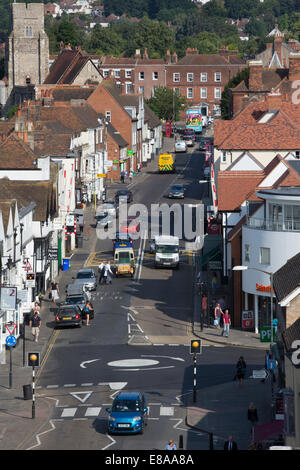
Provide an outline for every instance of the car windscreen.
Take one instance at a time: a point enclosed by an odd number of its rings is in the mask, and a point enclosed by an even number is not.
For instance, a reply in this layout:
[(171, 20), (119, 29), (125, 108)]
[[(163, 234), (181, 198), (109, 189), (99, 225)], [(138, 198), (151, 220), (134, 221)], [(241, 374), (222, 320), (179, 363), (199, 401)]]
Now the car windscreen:
[(70, 297), (67, 297), (66, 299), (66, 303), (73, 305), (76, 304), (81, 303), (85, 303), (85, 298), (82, 296), (74, 296)]
[(155, 248), (157, 253), (178, 253), (179, 249), (180, 248), (176, 245), (156, 245), (156, 247)]
[(126, 251), (127, 252), (119, 252), (119, 262), (124, 263), (129, 263), (130, 261), (130, 253)]
[(171, 190), (180, 191), (184, 190), (182, 189), (184, 188), (180, 185), (173, 185), (171, 188)]
[(142, 406), (140, 402), (136, 400), (129, 400), (123, 399), (125, 400), (119, 399), (121, 400), (115, 400), (112, 407), (112, 411), (115, 412), (129, 412), (142, 411)]
[(89, 279), (94, 277), (93, 273), (91, 272), (80, 272), (78, 273), (77, 274), (77, 279), (87, 279), (87, 278)]
[(95, 216), (95, 217), (97, 221), (101, 221), (102, 220), (108, 216), (108, 213), (104, 213), (106, 214), (99, 214)]

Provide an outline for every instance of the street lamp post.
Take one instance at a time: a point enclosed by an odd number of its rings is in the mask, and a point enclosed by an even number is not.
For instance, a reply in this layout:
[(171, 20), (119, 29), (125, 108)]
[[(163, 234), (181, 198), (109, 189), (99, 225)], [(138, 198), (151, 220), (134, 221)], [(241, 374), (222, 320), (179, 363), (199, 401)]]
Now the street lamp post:
[(247, 266), (243, 265), (239, 265), (241, 266), (236, 266), (232, 267), (233, 271), (242, 271), (249, 270), (249, 269), (258, 271), (268, 275), (270, 278), (270, 290), (271, 290), (270, 294), (271, 318), (271, 342), (273, 342), (273, 294), (273, 272), (266, 271), (261, 269)]

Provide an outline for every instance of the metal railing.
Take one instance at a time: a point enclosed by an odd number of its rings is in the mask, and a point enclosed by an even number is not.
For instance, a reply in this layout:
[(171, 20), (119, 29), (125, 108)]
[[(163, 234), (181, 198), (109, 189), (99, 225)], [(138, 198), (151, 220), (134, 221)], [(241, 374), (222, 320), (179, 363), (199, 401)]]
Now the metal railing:
[(247, 217), (246, 223), (245, 225), (250, 228), (261, 230), (278, 231), (300, 232), (300, 219), (285, 219), (277, 220), (251, 217)]

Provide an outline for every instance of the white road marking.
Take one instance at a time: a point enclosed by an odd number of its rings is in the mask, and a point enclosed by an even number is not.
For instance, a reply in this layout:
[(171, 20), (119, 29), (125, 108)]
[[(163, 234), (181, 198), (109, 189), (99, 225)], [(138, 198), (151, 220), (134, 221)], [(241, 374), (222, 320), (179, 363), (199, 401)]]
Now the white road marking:
[(61, 418), (68, 417), (74, 417), (78, 408), (66, 408), (62, 411), (61, 416)]
[(146, 359), (123, 359), (125, 360), (114, 361), (107, 363), (108, 366), (115, 367), (146, 367), (151, 365), (155, 365), (159, 364), (159, 361)]
[[(92, 395), (93, 391), (89, 391), (85, 392), (70, 392), (70, 393), (74, 398), (78, 399), (81, 403), (85, 403), (89, 398)], [(83, 398), (82, 398), (78, 395), (84, 395)]]
[(95, 361), (99, 361), (101, 359), (92, 359), (94, 360), (84, 361), (80, 364), (81, 369), (82, 368), (86, 368), (86, 365), (84, 364), (89, 364), (95, 362)]
[(91, 416), (97, 416), (99, 415), (102, 408), (100, 407), (89, 407), (86, 411), (85, 415), (86, 417)]
[(161, 406), (160, 409), (160, 415), (163, 416), (173, 416), (174, 414), (174, 409), (173, 407), (169, 407)]

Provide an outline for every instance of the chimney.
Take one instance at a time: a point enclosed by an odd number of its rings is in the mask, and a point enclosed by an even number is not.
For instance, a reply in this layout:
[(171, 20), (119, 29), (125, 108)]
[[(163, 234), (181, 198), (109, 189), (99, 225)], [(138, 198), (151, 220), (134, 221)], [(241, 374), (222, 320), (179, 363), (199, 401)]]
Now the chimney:
[(168, 64), (171, 63), (171, 57), (170, 50), (167, 50), (166, 53), (166, 61)]
[(270, 43), (266, 43), (266, 49), (272, 49), (273, 44), (271, 41)]
[(146, 47), (144, 50), (144, 53), (143, 58), (148, 59), (149, 59), (147, 49)]
[(249, 90), (251, 91), (255, 91), (262, 90), (263, 86), (262, 79), (262, 75), (263, 65), (261, 60), (254, 60), (248, 62), (250, 71), (249, 74)]
[(224, 45), (222, 45), (219, 49), (219, 54), (225, 56), (223, 55), (228, 55), (229, 53), (228, 47)]
[(276, 92), (272, 90), (271, 92), (266, 95), (265, 99), (267, 102), (270, 110), (271, 109), (275, 109), (280, 108), (281, 105), (283, 100), (282, 96), (280, 92)]
[(141, 56), (140, 49), (136, 49), (135, 54), (135, 58), (141, 58)]
[(292, 52), (294, 53), (290, 53), (289, 58), (289, 81), (299, 80), (300, 78), (300, 53)]
[(174, 52), (172, 58), (172, 63), (175, 63), (176, 64), (178, 60), (178, 57), (176, 52)]

